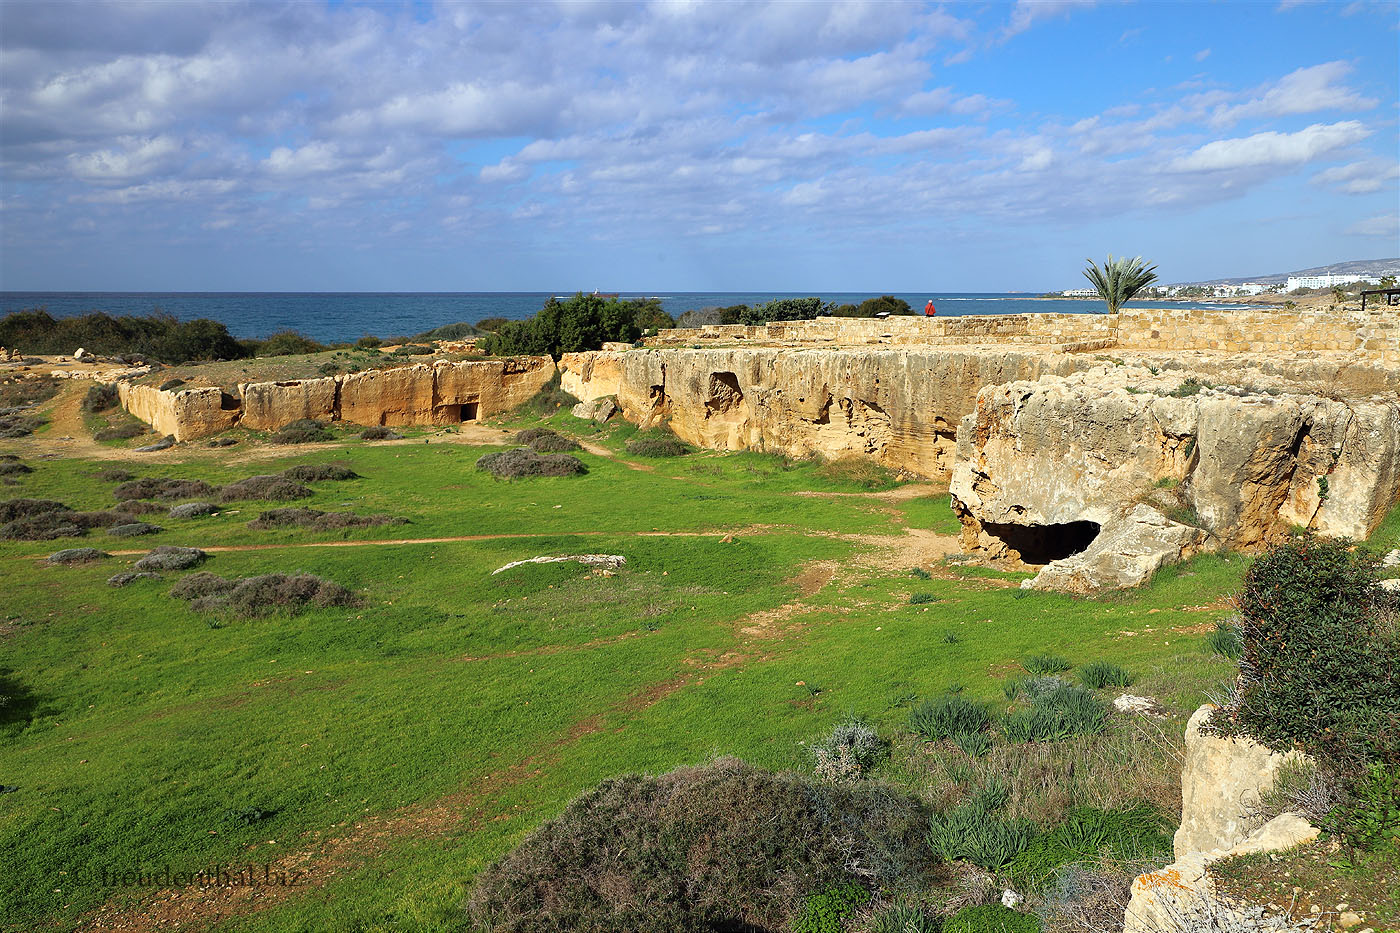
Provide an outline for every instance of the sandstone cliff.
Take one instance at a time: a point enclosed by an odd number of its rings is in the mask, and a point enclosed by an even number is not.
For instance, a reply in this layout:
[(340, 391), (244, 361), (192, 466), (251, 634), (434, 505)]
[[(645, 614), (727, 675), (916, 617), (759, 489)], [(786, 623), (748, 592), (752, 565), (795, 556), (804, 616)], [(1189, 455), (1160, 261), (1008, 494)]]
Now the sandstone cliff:
[(137, 417), (181, 441), (207, 436), (240, 424), (253, 430), (273, 430), (302, 418), (369, 425), (448, 424), (474, 420), (507, 411), (525, 402), (552, 378), (556, 370), (550, 357), (522, 357), (494, 360), (425, 364), (312, 379), (240, 385), (237, 399), (215, 387), (166, 391), (122, 381), (118, 387), (123, 406)]

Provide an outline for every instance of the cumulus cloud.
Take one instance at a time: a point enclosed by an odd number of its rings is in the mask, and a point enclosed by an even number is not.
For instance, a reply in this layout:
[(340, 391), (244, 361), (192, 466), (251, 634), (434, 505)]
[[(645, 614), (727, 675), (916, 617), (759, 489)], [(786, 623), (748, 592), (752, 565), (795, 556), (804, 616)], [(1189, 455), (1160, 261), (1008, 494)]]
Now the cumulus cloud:
[(1340, 60), (1298, 69), (1285, 76), (1275, 84), (1258, 89), (1257, 96), (1238, 104), (1217, 107), (1212, 120), (1219, 125), (1231, 125), (1248, 118), (1285, 116), (1318, 112), (1323, 110), (1356, 111), (1373, 109), (1377, 104), (1376, 99), (1364, 97), (1354, 90), (1338, 83), (1353, 70), (1351, 65)]
[(1314, 124), (1294, 133), (1264, 132), (1241, 138), (1217, 140), (1171, 162), (1168, 168), (1176, 172), (1209, 172), (1265, 166), (1302, 165), (1339, 148), (1359, 142), (1372, 134), (1358, 121), (1345, 121), (1333, 124)]
[(1326, 169), (1313, 176), (1312, 181), (1316, 184), (1333, 186), (1346, 193), (1353, 194), (1369, 194), (1380, 190), (1400, 179), (1400, 164), (1377, 159), (1360, 161)]
[(1344, 232), (1351, 235), (1366, 237), (1386, 238), (1393, 244), (1400, 236), (1400, 214), (1391, 213), (1372, 216), (1356, 222), (1347, 228)]

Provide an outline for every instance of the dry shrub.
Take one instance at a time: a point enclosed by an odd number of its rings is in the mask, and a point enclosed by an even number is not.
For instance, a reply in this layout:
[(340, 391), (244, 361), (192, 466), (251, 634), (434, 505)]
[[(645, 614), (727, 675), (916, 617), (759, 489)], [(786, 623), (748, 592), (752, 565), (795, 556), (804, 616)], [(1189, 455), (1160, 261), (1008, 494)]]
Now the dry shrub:
[(511, 450), (487, 454), (477, 460), (477, 469), (484, 470), (500, 478), (517, 478), (531, 476), (568, 476), (588, 473), (587, 468), (579, 459), (566, 454), (539, 454), (529, 448), (517, 448)]
[(554, 453), (581, 449), (581, 445), (573, 439), (562, 435), (554, 434), (540, 437), (530, 442), (530, 448), (539, 453)]
[(264, 511), (254, 520), (248, 523), (249, 527), (259, 531), (288, 527), (304, 527), (319, 530), (335, 530), (358, 527), (369, 527), (407, 523), (406, 519), (385, 514), (359, 515), (349, 512), (330, 512), (301, 508), (284, 508)]
[(582, 795), (478, 878), (469, 906), (474, 922), (488, 931), (592, 931), (614, 933), (669, 933), (676, 930), (785, 929), (805, 896), (841, 883), (875, 887), (922, 881), (934, 865), (922, 838), (929, 814), (916, 799), (882, 785), (823, 785), (799, 774), (767, 772), (730, 757), (700, 767), (682, 768), (660, 776), (632, 775), (609, 780)]
[(164, 545), (155, 548), (145, 556), (138, 560), (134, 566), (137, 571), (184, 570), (196, 566), (209, 557), (206, 552), (197, 548)]
[(322, 422), (310, 419), (300, 419), (282, 427), (269, 437), (270, 443), (287, 445), (326, 441), (332, 440), (332, 436), (326, 429), (326, 425)]
[(371, 426), (362, 431), (360, 435), (361, 439), (366, 440), (393, 440), (402, 439), (403, 435), (386, 426)]
[(92, 474), (95, 478), (107, 482), (113, 482), (122, 483), (130, 481), (136, 478), (135, 475), (125, 470), (117, 468), (105, 468)]
[(148, 501), (139, 500), (126, 500), (120, 503), (119, 507), (122, 512), (127, 512), (136, 515), (159, 514), (168, 514), (168, 508), (164, 503)]
[(5, 523), (0, 529), (0, 538), (12, 540), (51, 540), (63, 537), (79, 537), (86, 534), (87, 529), (71, 520), (72, 511), (52, 511), (39, 514), (27, 515)]
[(626, 448), (628, 452), (638, 456), (653, 457), (674, 457), (687, 455), (693, 452), (691, 448), (672, 435), (658, 432), (656, 433), (640, 434), (627, 441)]
[(113, 490), (114, 497), (119, 500), (148, 499), (156, 498), (168, 501), (180, 499), (210, 497), (216, 492), (211, 485), (201, 480), (183, 480), (172, 478), (147, 477), (122, 483)]
[(84, 398), (81, 406), (84, 411), (92, 413), (102, 412), (110, 409), (117, 405), (119, 400), (117, 386), (113, 384), (98, 384), (89, 388)]
[(161, 526), (146, 522), (134, 522), (115, 525), (108, 529), (108, 534), (117, 537), (130, 537), (158, 533), (164, 530)]
[(220, 501), (228, 502), (254, 500), (271, 501), (285, 501), (309, 497), (313, 495), (313, 491), (307, 487), (279, 475), (255, 475), (223, 487), (219, 494)]
[(15, 475), (32, 473), (33, 469), (27, 465), (16, 461), (8, 461), (4, 462), (0, 462), (0, 475)]
[(170, 591), (170, 596), (188, 601), (196, 611), (225, 613), (242, 617), (257, 617), (280, 613), (294, 615), (314, 607), (349, 607), (359, 603), (353, 593), (336, 583), (310, 574), (271, 574), (239, 579), (227, 579), (205, 571), (185, 578)]
[(1060, 933), (1105, 933), (1112, 930), (1121, 930), (1130, 896), (1132, 883), (1137, 876), (1160, 867), (1154, 862), (1117, 862), (1112, 859), (1071, 863), (1060, 867), (1054, 879), (1036, 903), (1036, 912), (1044, 922), (1046, 929)]
[(129, 423), (122, 425), (100, 429), (94, 435), (94, 439), (98, 441), (121, 440), (137, 437), (147, 433), (148, 429), (143, 425)]
[(342, 481), (360, 478), (360, 474), (347, 467), (337, 464), (307, 464), (293, 467), (283, 471), (282, 476), (293, 481), (303, 483), (322, 481)]
[(0, 501), (0, 522), (8, 522), (21, 518), (51, 512), (58, 512), (71, 511), (70, 507), (59, 501), (25, 498), (18, 498), (13, 500)]
[(161, 579), (160, 575), (152, 572), (143, 572), (123, 571), (112, 576), (106, 581), (108, 586), (116, 588), (123, 587), (133, 582), (146, 579), (157, 580)]
[(86, 547), (60, 550), (49, 555), (46, 563), (53, 564), (70, 564), (85, 563), (110, 557), (111, 555), (94, 548)]
[(218, 506), (210, 502), (193, 502), (172, 506), (167, 513), (170, 518), (184, 519), (201, 517), (217, 513), (220, 510)]
[(207, 446), (214, 448), (221, 448), (235, 445), (239, 442), (237, 438), (225, 436), (221, 436), (209, 441)]
[(0, 438), (18, 438), (31, 435), (36, 429), (46, 423), (46, 419), (41, 416), (24, 414), (25, 409), (5, 409), (0, 411)]
[(554, 436), (558, 433), (551, 428), (543, 427), (535, 427), (522, 430), (516, 433), (513, 439), (515, 444), (528, 446), (533, 441), (539, 438), (549, 436)]

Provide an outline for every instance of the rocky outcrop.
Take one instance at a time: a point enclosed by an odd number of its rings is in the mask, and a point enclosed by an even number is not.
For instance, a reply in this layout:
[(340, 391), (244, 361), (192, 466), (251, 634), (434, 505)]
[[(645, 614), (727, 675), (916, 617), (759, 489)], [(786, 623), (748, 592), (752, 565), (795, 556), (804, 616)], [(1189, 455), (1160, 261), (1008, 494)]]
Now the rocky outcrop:
[(174, 437), (177, 442), (222, 432), (237, 423), (240, 413), (239, 401), (216, 387), (198, 388), (175, 391), (162, 391), (157, 388), (123, 381), (117, 383), (120, 403), (128, 412), (151, 425), (156, 432)]
[[(1249, 380), (1213, 387), (1189, 375), (1128, 366), (1099, 366), (1063, 377), (1052, 376), (985, 388), (960, 428), (951, 490), (966, 549), (1031, 565), (1050, 564), (1033, 584), (1086, 592), (1143, 578), (1162, 562), (1178, 559), (1203, 546), (1254, 549), (1270, 545), (1299, 525), (1327, 535), (1365, 538), (1400, 495), (1400, 404), (1394, 397), (1344, 400), (1242, 388)], [(1097, 542), (1100, 531), (1114, 540)]]
[(516, 408), (540, 390), (557, 371), (549, 356), (458, 362), (449, 361), (311, 379), (242, 384), (237, 398), (217, 388), (198, 388), (167, 391), (127, 382), (119, 383), (120, 400), (127, 411), (181, 442), (217, 433), (239, 424), (255, 430), (274, 430), (299, 419), (342, 421), (371, 426), (417, 424), (440, 425), (472, 421)]
[(1086, 358), (1031, 349), (998, 351), (954, 349), (848, 349), (719, 348), (708, 350), (641, 350), (566, 354), (560, 362), (563, 388), (583, 400), (614, 395), (626, 418), (647, 427), (665, 420), (682, 440), (712, 449), (731, 450), (752, 449), (797, 456), (860, 457), (925, 476), (946, 477), (951, 471), (957, 422), (973, 408), (979, 390), (987, 385), (1073, 371), (1092, 362)]
[[(1186, 729), (1186, 752), (1183, 770), (1183, 810), (1181, 826), (1174, 838), (1175, 861), (1165, 868), (1139, 876), (1134, 882), (1125, 917), (1124, 933), (1183, 933), (1203, 929), (1290, 929), (1286, 926), (1251, 926), (1261, 915), (1260, 909), (1237, 906), (1215, 899), (1209, 864), (1230, 856), (1282, 850), (1315, 839), (1319, 831), (1297, 813), (1286, 812), (1261, 825), (1250, 816), (1262, 793), (1272, 787), (1281, 768), (1296, 757), (1296, 753), (1277, 754), (1247, 739), (1218, 737), (1201, 731), (1216, 707), (1208, 705), (1196, 710)], [(1220, 925), (1226, 919), (1236, 920), (1235, 926)]]

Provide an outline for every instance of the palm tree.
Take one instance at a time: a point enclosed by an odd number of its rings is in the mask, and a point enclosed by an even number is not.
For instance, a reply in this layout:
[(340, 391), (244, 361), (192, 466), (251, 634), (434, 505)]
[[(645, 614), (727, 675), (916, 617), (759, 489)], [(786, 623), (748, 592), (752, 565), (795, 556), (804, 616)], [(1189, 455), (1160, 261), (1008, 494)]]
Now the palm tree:
[(1156, 280), (1155, 266), (1146, 266), (1141, 257), (1115, 259), (1110, 253), (1102, 269), (1090, 259), (1089, 266), (1083, 273), (1094, 287), (1098, 294), (1108, 305), (1108, 313), (1115, 314), (1119, 312), (1122, 305), (1128, 301), (1139, 291)]

